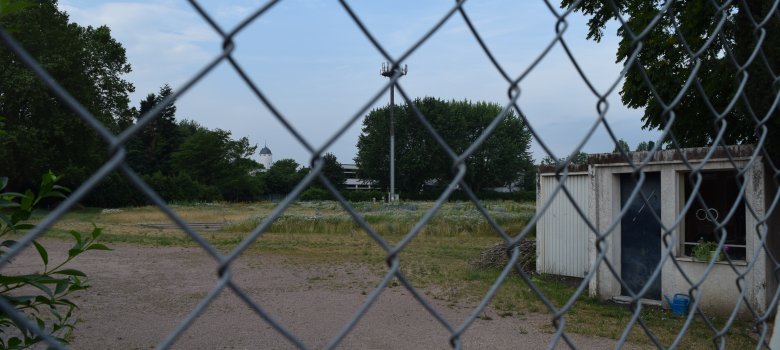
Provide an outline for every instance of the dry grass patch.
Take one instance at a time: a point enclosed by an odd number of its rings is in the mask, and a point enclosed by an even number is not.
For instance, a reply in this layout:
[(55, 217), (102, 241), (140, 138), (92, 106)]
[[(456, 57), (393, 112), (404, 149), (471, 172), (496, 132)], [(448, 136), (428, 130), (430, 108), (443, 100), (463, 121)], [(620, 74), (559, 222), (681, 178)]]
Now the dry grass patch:
[[(481, 299), (500, 274), (500, 268), (480, 268), (469, 265), (470, 261), (502, 240), (470, 203), (447, 203), (400, 254), (402, 272), (415, 286), (424, 289), (430, 298), (443, 300), (452, 305), (472, 305)], [(248, 253), (269, 253), (283, 255), (294, 263), (325, 264), (357, 263), (380, 275), (386, 272), (385, 253), (336, 202), (311, 202), (294, 204), (250, 247)], [(69, 229), (91, 229), (93, 222), (104, 229), (104, 240), (154, 245), (176, 245), (191, 246), (195, 243), (179, 229), (155, 229), (139, 225), (146, 223), (166, 223), (170, 221), (156, 206), (107, 211), (88, 209), (70, 213), (57, 223), (50, 234), (62, 236)], [(181, 217), (190, 222), (228, 222), (220, 231), (202, 232), (202, 236), (224, 252), (232, 249), (265, 219), (275, 206), (273, 202), (257, 203), (171, 206)], [(568, 332), (615, 338), (620, 337), (632, 314), (627, 308), (587, 297), (587, 290), (566, 316)], [(380, 203), (354, 203), (355, 210), (390, 244), (398, 243), (431, 206), (430, 201), (388, 207)], [(550, 312), (521, 277), (511, 274), (491, 303), (503, 317), (522, 317), (527, 313)], [(511, 235), (517, 234), (533, 214), (535, 207), (534, 203), (486, 202), (485, 206), (501, 227)], [(664, 345), (668, 345), (676, 336), (684, 320), (670, 317), (669, 312), (656, 308), (645, 308), (640, 317)], [(577, 283), (550, 276), (531, 276), (533, 282), (555, 306), (562, 306), (575, 291)], [(712, 333), (698, 318), (684, 336), (681, 349), (713, 348)], [(727, 348), (755, 348), (756, 339), (746, 322), (736, 322), (727, 336)], [(652, 345), (645, 332), (637, 326), (630, 333), (629, 340), (633, 343)], [(360, 286), (369, 291), (371, 286)]]

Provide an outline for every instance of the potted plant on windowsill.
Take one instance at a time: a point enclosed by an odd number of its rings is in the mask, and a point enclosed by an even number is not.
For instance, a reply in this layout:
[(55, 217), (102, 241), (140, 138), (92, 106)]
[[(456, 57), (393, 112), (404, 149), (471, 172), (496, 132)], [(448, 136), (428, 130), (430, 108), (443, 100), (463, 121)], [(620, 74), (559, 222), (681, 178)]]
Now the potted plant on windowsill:
[(710, 261), (714, 255), (715, 257), (715, 261), (721, 261), (721, 255), (717, 251), (717, 244), (712, 241), (705, 241), (702, 239), (700, 239), (695, 246), (692, 251), (693, 258), (698, 261)]

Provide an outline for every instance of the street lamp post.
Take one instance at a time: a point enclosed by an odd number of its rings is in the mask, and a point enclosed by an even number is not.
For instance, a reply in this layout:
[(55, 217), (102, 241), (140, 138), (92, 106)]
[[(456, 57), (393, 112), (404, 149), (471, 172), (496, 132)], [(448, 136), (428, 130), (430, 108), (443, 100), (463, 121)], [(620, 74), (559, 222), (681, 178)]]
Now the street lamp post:
[[(395, 159), (395, 151), (394, 112), (394, 90), (395, 84), (391, 85), (390, 104), (390, 160), (390, 192), (388, 197), (389, 201), (394, 201), (398, 199), (395, 193), (395, 173), (394, 169)], [(406, 75), (408, 71), (408, 68), (405, 64), (403, 68), (394, 66), (389, 63), (383, 63), (380, 70), (380, 75), (385, 77), (392, 78), (395, 74)]]

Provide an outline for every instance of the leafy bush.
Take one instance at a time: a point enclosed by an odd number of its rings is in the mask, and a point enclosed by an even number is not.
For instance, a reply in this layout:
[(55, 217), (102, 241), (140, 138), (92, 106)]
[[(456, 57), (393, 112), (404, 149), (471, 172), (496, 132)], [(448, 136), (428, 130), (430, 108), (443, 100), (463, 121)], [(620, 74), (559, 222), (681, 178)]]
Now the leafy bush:
[[(207, 191), (210, 189), (214, 193), (206, 192), (200, 192), (202, 197), (216, 196), (221, 198), (228, 201), (249, 201), (258, 200), (265, 191), (265, 179), (261, 176), (255, 176), (244, 174), (228, 178), (215, 186), (204, 186), (200, 191)], [(200, 198), (200, 200), (207, 201), (220, 199), (218, 198)]]
[[(191, 201), (214, 201), (222, 199), (218, 189), (212, 186), (207, 186), (192, 179), (189, 175), (181, 173), (174, 176), (166, 176), (157, 171), (153, 176), (143, 176), (144, 180), (164, 199), (168, 202)], [(145, 202), (150, 202), (147, 198)]]
[[(33, 240), (33, 245), (41, 259), (43, 264), (42, 272), (15, 275), (9, 274), (0, 274), (0, 299), (14, 307), (26, 322), (12, 318), (6, 312), (0, 313), (0, 349), (28, 348), (43, 340), (40, 334), (46, 334), (63, 343), (67, 343), (66, 335), (73, 329), (72, 321), (73, 311), (78, 307), (67, 297), (72, 293), (87, 288), (86, 276), (82, 271), (64, 267), (71, 261), (88, 250), (111, 250), (106, 246), (96, 242), (102, 232), (100, 228), (95, 227), (89, 235), (84, 236), (76, 231), (69, 231), (75, 241), (65, 260), (57, 264), (50, 264), (48, 252), (39, 242)], [(5, 237), (10, 233), (33, 228), (34, 225), (24, 222), (30, 218), (33, 209), (43, 199), (53, 197), (64, 198), (67, 189), (56, 184), (59, 178), (50, 172), (43, 175), (38, 194), (28, 189), (24, 194), (11, 192), (0, 193), (0, 237)], [(15, 246), (17, 242), (5, 238), (0, 245), (0, 256), (7, 254), (6, 248)], [(8, 182), (8, 178), (0, 178), (0, 190), (4, 189)]]
[(147, 204), (148, 200), (123, 176), (115, 172), (106, 177), (84, 200), (84, 205), (106, 208), (114, 208), (132, 206), (139, 206)]
[[(186, 202), (215, 201), (223, 199), (219, 191), (215, 186), (208, 186), (192, 179), (189, 175), (181, 173), (173, 176), (167, 176), (158, 172), (149, 176), (142, 176), (143, 180), (157, 192), (166, 202)], [(131, 184), (128, 180), (118, 173), (112, 173), (93, 190), (84, 201), (85, 205), (106, 208), (112, 208), (149, 205), (151, 201)]]

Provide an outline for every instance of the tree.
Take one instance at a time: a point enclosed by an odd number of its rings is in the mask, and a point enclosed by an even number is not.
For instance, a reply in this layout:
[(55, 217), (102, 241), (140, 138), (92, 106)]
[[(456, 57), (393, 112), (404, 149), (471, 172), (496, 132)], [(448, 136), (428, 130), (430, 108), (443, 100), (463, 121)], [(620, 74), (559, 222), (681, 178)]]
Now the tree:
[(301, 174), (298, 170), (299, 164), (292, 159), (283, 159), (273, 163), (266, 175), (266, 181), (269, 193), (285, 195), (295, 187), (305, 174)]
[(615, 147), (612, 152), (613, 153), (620, 153), (621, 151), (626, 152), (630, 152), (630, 147), (626, 141), (622, 139), (618, 139), (616, 143)]
[(195, 134), (196, 132), (201, 131), (207, 131), (207, 128), (192, 120), (184, 119), (178, 123), (178, 132), (182, 139), (184, 140)]
[(536, 182), (538, 170), (536, 166), (532, 166), (528, 171), (524, 172), (522, 179), (520, 190), (524, 191), (536, 191)]
[(331, 153), (326, 153), (323, 157), (324, 165), (322, 171), (324, 175), (332, 184), (338, 188), (342, 188), (346, 180), (346, 176), (344, 174), (344, 170), (338, 161), (336, 156)]
[[(152, 174), (156, 172), (161, 172), (166, 175), (171, 175), (176, 172), (172, 165), (171, 155), (179, 148), (183, 140), (181, 130), (175, 119), (176, 107), (173, 101), (164, 107), (157, 117), (151, 121), (137, 134), (133, 137), (129, 143), (128, 157), (131, 167), (143, 174)], [(160, 89), (158, 94), (150, 93), (145, 99), (140, 102), (140, 107), (135, 117), (136, 121), (145, 114), (151, 110), (173, 93), (169, 85), (165, 84)]]
[(643, 141), (638, 144), (635, 151), (639, 152), (640, 151), (649, 151), (655, 147), (655, 142), (651, 140), (652, 141)]
[(0, 17), (5, 15), (23, 10), (23, 9), (32, 5), (32, 1), (20, 0), (15, 1), (11, 0), (4, 0), (0, 2)]
[[(584, 152), (579, 152), (572, 158), (570, 164), (579, 165), (587, 164), (588, 158), (588, 154)], [(540, 162), (541, 165), (557, 165), (566, 162), (567, 158), (559, 158), (557, 161), (549, 156), (545, 156)]]
[[(0, 114), (7, 119), (6, 132), (0, 152), (0, 162), (8, 166), (2, 170), (10, 177), (9, 190), (32, 187), (38, 174), (51, 170), (63, 175), (67, 185), (79, 184), (106, 159), (107, 144), (79, 117), (55, 97), (20, 60), (17, 56), (4, 46), (0, 45)], [(128, 95), (134, 87), (122, 77), (131, 71), (123, 47), (112, 38), (108, 27), (83, 27), (69, 22), (67, 14), (58, 10), (56, 0), (33, 1), (24, 9), (0, 17), (0, 26), (9, 33), (72, 95), (100, 121), (112, 130), (117, 130), (117, 120), (128, 111)]]
[(178, 172), (186, 174), (194, 180), (205, 185), (217, 187), (224, 198), (231, 200), (248, 200), (262, 193), (262, 180), (251, 174), (259, 170), (259, 164), (250, 158), (258, 147), (250, 144), (246, 137), (235, 140), (231, 139), (231, 132), (219, 129), (209, 130), (204, 128), (198, 130), (184, 141), (179, 148), (171, 156), (173, 166)]
[[(533, 163), (529, 150), (531, 135), (519, 117), (512, 110), (501, 121), (495, 130), (466, 162), (467, 168), (466, 181), (474, 190), (479, 191), (486, 188), (507, 186), (511, 188), (522, 175), (532, 173)], [(465, 129), (454, 131), (448, 141), (457, 144), (458, 139), (466, 142), (458, 145), (456, 149), (458, 153), (465, 151), (477, 138), (501, 111), (499, 104), (482, 102), (472, 103), (468, 101), (453, 101), (449, 103), (455, 107), (455, 114), (459, 110), (464, 115)], [(449, 160), (443, 164), (442, 170), (449, 170), (453, 161)], [(451, 175), (441, 179), (451, 178)]]
[[(467, 170), (465, 181), (476, 191), (487, 188), (505, 186), (513, 183), (520, 178), (521, 174), (530, 170), (533, 165), (528, 150), (530, 144), (530, 133), (516, 113), (508, 112), (491, 135), (466, 161)], [(451, 181), (454, 176), (453, 162), (423, 126), (408, 104), (395, 107), (396, 155), (396, 186), (400, 191), (419, 192), (427, 182), (434, 181), (441, 184)], [(490, 123), (501, 111), (501, 106), (493, 103), (462, 101), (446, 101), (431, 97), (414, 99), (414, 104), (449, 146), (457, 153), (462, 153), (475, 141)], [(389, 185), (389, 105), (371, 111), (364, 120), (362, 132), (358, 141), (358, 153), (355, 161), (363, 178), (375, 180), (384, 188)]]
[[(721, 3), (701, 0), (675, 2), (642, 40), (643, 45), (639, 47), (625, 27), (617, 30), (621, 39), (617, 53), (617, 62), (625, 62), (639, 48), (636, 64), (628, 69), (621, 93), (623, 103), (632, 108), (644, 108), (644, 128), (662, 130), (671, 116), (664, 111), (664, 104), (671, 103), (680, 92), (699, 63), (696, 78), (673, 109), (676, 119), (670, 129), (681, 146), (703, 146), (712, 144), (721, 126), (726, 126), (723, 137), (726, 144), (752, 143), (757, 141), (762, 131), (758, 126), (758, 121), (767, 118), (768, 137), (766, 146), (769, 154), (780, 155), (780, 109), (772, 108), (780, 88), (773, 77), (780, 69), (780, 26), (772, 0), (750, 0)], [(619, 13), (633, 33), (639, 34), (652, 22), (666, 2), (643, 0), (615, 1)], [(607, 2), (599, 0), (584, 0), (574, 9), (589, 16), (588, 38), (599, 42), (603, 37), (606, 24), (618, 16)], [(745, 79), (744, 92), (732, 110), (726, 110)], [(722, 122), (716, 122), (714, 114), (727, 112)], [(575, 0), (561, 0), (562, 7), (572, 6)], [(695, 57), (688, 52), (686, 46), (695, 51), (701, 50), (700, 55)], [(644, 73), (650, 79), (652, 87), (644, 81)], [(746, 71), (739, 71), (737, 65), (746, 65)], [(763, 27), (757, 29), (754, 23), (763, 23)], [(710, 42), (714, 32), (717, 37)]]

